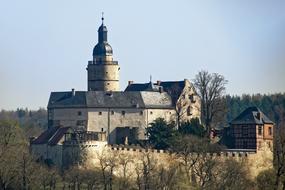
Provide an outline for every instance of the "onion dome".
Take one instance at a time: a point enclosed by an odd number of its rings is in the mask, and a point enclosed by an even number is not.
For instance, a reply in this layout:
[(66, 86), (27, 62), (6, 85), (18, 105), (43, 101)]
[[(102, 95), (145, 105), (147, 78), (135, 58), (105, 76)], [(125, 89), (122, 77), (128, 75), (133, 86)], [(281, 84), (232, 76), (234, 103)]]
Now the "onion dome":
[(94, 48), (93, 51), (93, 57), (96, 56), (103, 56), (112, 55), (113, 53), (112, 47), (108, 44), (107, 39), (107, 28), (104, 24), (104, 17), (102, 17), (102, 23), (98, 30), (98, 42)]

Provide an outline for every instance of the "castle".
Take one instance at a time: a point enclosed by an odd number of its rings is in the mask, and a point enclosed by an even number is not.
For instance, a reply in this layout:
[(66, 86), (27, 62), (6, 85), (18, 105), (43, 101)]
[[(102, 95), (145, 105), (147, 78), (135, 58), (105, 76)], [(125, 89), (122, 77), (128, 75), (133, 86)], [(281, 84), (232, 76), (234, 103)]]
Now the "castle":
[(70, 127), (78, 131), (87, 132), (106, 133), (107, 140), (109, 144), (122, 144), (127, 140), (131, 143), (136, 139), (142, 140), (146, 139), (145, 130), (151, 122), (160, 117), (167, 121), (180, 119), (186, 121), (196, 117), (200, 119), (200, 113), (199, 109), (200, 101), (193, 86), (187, 79), (180, 81), (157, 81), (156, 83), (150, 82), (143, 84), (134, 84), (131, 80), (124, 91), (120, 91), (119, 84), (119, 72), (120, 68), (118, 62), (113, 60), (113, 52), (112, 48), (107, 41), (107, 29), (102, 19), (102, 24), (98, 30), (98, 41), (93, 50), (93, 60), (88, 62), (87, 71), (88, 77), (88, 91), (76, 91), (73, 89), (68, 92), (52, 92), (49, 99), (48, 106), (48, 124), (49, 128), (58, 127)]
[[(89, 61), (87, 67), (88, 80), (87, 83), (87, 91), (75, 91), (74, 89), (66, 92), (52, 92), (49, 99), (48, 106), (48, 129), (35, 139), (31, 140), (31, 150), (38, 159), (47, 160), (62, 168), (66, 167), (71, 164), (80, 157), (83, 149), (87, 150), (87, 157), (89, 162), (96, 159), (94, 154), (107, 149), (108, 152), (117, 151), (121, 151), (132, 154), (141, 154), (146, 151), (134, 146), (127, 146), (133, 144), (138, 140), (147, 140), (146, 129), (156, 118), (163, 118), (167, 121), (187, 121), (193, 118), (200, 118), (200, 99), (195, 90), (194, 86), (186, 79), (179, 81), (161, 81), (139, 84), (129, 81), (128, 85), (124, 91), (120, 91), (119, 84), (119, 74), (120, 68), (118, 62), (113, 60), (113, 52), (112, 48), (107, 41), (107, 28), (104, 24), (102, 17), (102, 24), (98, 30), (98, 42), (93, 50), (93, 60)], [(234, 120), (230, 123), (230, 127), (225, 130), (223, 141), (230, 149), (226, 150), (218, 156), (229, 157), (245, 157), (252, 165), (252, 169), (255, 173), (260, 171), (265, 168), (272, 167), (273, 123), (257, 108), (249, 108)], [(159, 150), (150, 150), (156, 155), (161, 155), (166, 156), (166, 152)], [(119, 148), (113, 144), (124, 144), (127, 148)]]

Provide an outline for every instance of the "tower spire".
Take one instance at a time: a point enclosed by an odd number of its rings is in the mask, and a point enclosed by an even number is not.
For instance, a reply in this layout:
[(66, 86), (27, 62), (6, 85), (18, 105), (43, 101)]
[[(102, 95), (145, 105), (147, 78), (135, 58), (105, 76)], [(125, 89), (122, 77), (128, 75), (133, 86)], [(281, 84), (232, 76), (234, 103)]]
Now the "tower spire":
[(104, 12), (102, 12), (102, 18), (101, 16), (102, 24), (104, 24)]

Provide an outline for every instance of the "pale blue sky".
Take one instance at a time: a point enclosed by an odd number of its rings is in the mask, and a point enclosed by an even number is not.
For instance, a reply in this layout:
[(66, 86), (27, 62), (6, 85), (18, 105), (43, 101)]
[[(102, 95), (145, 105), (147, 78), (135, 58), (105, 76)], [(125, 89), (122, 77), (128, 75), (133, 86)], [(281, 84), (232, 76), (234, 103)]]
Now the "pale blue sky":
[(122, 91), (126, 87), (128, 79), (137, 82), (148, 82), (151, 73), (153, 80), (181, 80), (185, 78), (192, 79), (199, 70), (205, 69), (211, 72), (217, 72), (225, 76), (229, 81), (226, 92), (230, 94), (285, 92), (285, 0), (237, 0), (233, 1), (223, 0), (175, 0), (113, 1), (77, 0), (0, 0), (0, 109), (15, 109), (20, 106), (35, 109), (46, 106), (51, 91), (65, 91), (74, 88), (78, 90), (87, 90), (86, 71), (87, 61), (92, 59), (92, 50), (97, 41), (97, 30), (101, 22), (101, 12), (105, 11), (105, 22), (109, 31), (108, 40), (113, 48), (114, 59), (118, 60), (121, 68), (120, 77), (120, 83)]

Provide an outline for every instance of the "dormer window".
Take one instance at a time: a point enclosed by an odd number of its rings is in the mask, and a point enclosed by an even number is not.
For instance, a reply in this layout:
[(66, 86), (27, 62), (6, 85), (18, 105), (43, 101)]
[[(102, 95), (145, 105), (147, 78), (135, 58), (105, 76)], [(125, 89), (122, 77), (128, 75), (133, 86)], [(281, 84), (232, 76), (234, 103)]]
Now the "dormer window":
[(190, 105), (187, 109), (187, 116), (191, 116), (192, 115), (191, 112), (191, 108)]

